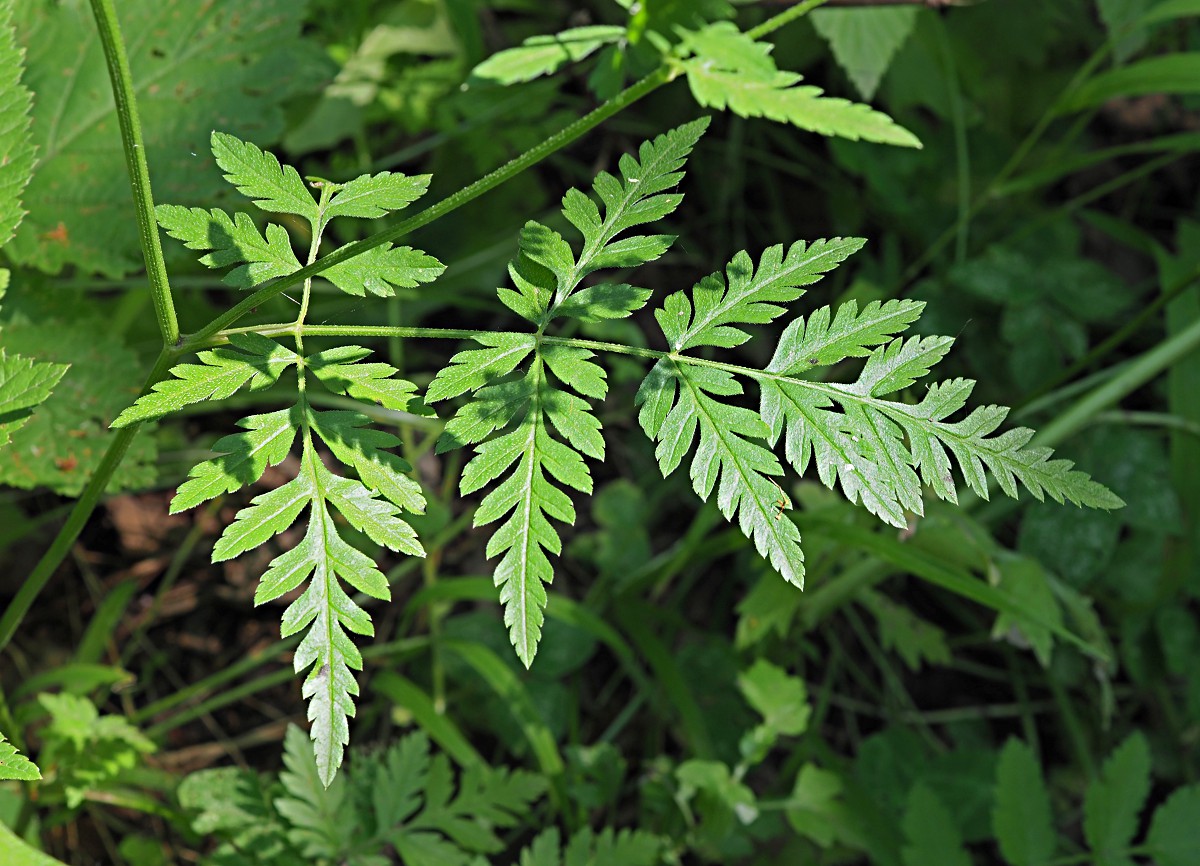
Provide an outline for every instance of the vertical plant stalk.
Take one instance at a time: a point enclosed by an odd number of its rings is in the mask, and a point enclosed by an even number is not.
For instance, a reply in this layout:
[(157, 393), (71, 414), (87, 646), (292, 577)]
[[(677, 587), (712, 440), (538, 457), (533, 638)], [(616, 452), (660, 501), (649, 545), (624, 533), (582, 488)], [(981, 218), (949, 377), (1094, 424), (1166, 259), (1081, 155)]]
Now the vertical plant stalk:
[[(163, 341), (163, 349), (143, 388), (143, 393), (167, 374), (173, 358), (171, 351), (180, 341), (180, 332), (158, 233), (145, 150), (131, 72), (112, 0), (90, 0), (110, 77), (140, 234), (141, 245), (150, 283), (158, 323)], [(0, 650), (7, 646), (29, 609), (68, 553), (99, 502), (140, 427), (136, 424), (118, 430), (63, 526), (0, 618)]]
[(157, 321), (165, 346), (175, 346), (180, 340), (180, 331), (164, 259), (155, 215), (148, 166), (131, 71), (112, 0), (90, 0), (109, 72), (121, 134), (126, 164), (139, 226), (141, 245), (151, 289)]
[[(141, 424), (134, 424), (117, 430), (100, 463), (56, 536), (33, 570), (23, 582), (19, 590), (0, 618), (0, 652), (6, 647), (33, 603), (68, 553), (102, 497), (114, 472), (124, 457)], [(172, 364), (172, 357), (164, 348), (141, 393), (148, 391), (151, 384), (163, 379)]]

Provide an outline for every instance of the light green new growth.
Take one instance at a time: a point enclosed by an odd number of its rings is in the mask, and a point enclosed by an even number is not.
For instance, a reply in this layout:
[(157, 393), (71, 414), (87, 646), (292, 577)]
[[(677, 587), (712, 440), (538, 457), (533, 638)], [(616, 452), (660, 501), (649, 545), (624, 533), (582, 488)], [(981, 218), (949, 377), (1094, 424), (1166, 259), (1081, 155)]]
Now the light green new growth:
[(922, 146), (917, 138), (886, 115), (865, 105), (838, 98), (826, 97), (819, 87), (799, 84), (803, 77), (795, 73), (779, 71), (769, 53), (773, 46), (752, 39), (729, 22), (719, 22), (687, 35), (683, 46), (693, 54), (683, 63), (694, 98), (703, 106), (730, 110), (744, 117), (764, 117), (824, 135), (910, 147)]
[[(388, 450), (401, 443), (394, 435), (369, 429), (367, 416), (355, 411), (317, 411), (307, 397), (308, 384), (318, 383), (336, 394), (399, 411), (412, 411), (416, 386), (394, 376), (399, 371), (385, 363), (362, 363), (371, 352), (359, 346), (344, 346), (306, 355), (298, 338), (296, 351), (256, 333), (231, 334), (230, 346), (199, 352), (198, 363), (181, 364), (115, 420), (117, 428), (157, 418), (191, 404), (225, 398), (243, 388), (253, 391), (276, 385), (287, 371), (295, 369), (298, 379), (296, 403), (286, 409), (249, 416), (238, 422), (243, 431), (222, 438), (213, 446), (217, 456), (194, 467), (170, 504), (173, 514), (259, 481), (268, 467), (282, 463), (299, 439), (301, 453), (297, 475), (281, 486), (256, 496), (224, 530), (213, 551), (213, 562), (229, 560), (267, 542), (308, 512), (308, 529), (297, 545), (273, 558), (255, 594), (256, 605), (279, 598), (307, 584), (283, 614), (282, 636), (305, 632), (294, 659), (295, 670), (309, 672), (304, 684), (318, 773), (328, 786), (341, 763), (358, 687), (352, 671), (362, 669), (362, 658), (348, 634), (373, 634), (370, 616), (342, 589), (342, 581), (372, 598), (390, 598), (388, 582), (369, 557), (340, 536), (333, 512), (376, 545), (415, 556), (425, 555), (413, 529), (398, 515), (425, 510), (420, 486), (408, 476), (413, 467)], [(407, 205), (424, 193), (429, 179), (388, 173), (361, 177), (343, 185), (322, 181), (323, 195), (316, 201), (295, 170), (253, 146), (228, 135), (213, 133), (213, 152), (227, 179), (264, 209), (303, 216), (317, 238), (334, 216), (372, 218)], [(226, 277), (226, 282), (244, 288), (300, 268), (285, 229), (269, 223), (265, 242), (245, 213), (232, 218), (222, 212), (161, 205), (156, 212), (163, 228), (190, 248), (210, 250), (200, 261), (213, 268), (243, 263)], [(327, 273), (332, 283), (352, 294), (391, 295), (394, 285), (409, 286), (436, 278), (443, 269), (439, 262), (419, 251), (387, 245)], [(344, 477), (329, 470), (319, 452), (320, 445), (358, 478)]]
[(31, 761), (23, 755), (0, 733), (0, 781), (36, 781), (42, 778), (39, 768)]
[[(593, 483), (583, 456), (603, 460), (604, 446), (599, 423), (585, 398), (602, 399), (608, 390), (604, 370), (590, 360), (590, 350), (544, 343), (541, 338), (548, 324), (557, 317), (591, 319), (626, 317), (646, 303), (649, 291), (602, 282), (576, 294), (581, 279), (600, 269), (633, 267), (658, 258), (675, 239), (662, 235), (617, 236), (626, 230), (661, 219), (675, 209), (683, 197), (670, 191), (680, 182), (683, 163), (707, 125), (706, 118), (686, 125), (642, 145), (637, 159), (627, 154), (620, 159), (620, 178), (601, 172), (592, 187), (605, 208), (575, 188), (563, 197), (563, 213), (583, 238), (578, 256), (561, 234), (533, 221), (522, 230), (518, 255), (508, 268), (516, 289), (499, 289), (500, 301), (538, 327), (536, 335), (479, 341), (490, 348), (459, 353), (431, 384), (426, 397), (431, 403), (472, 391), (473, 396), (446, 426), (437, 450), (477, 444), (477, 454), (462, 473), (461, 490), (466, 495), (506, 476), (484, 499), (474, 518), (476, 526), (506, 519), (488, 543), (487, 555), (501, 557), (495, 573), (513, 646), (524, 664), (531, 665), (540, 638), (547, 584), (554, 578), (548, 554), (561, 552), (561, 540), (550, 520), (574, 524), (575, 509), (560, 484), (590, 495)], [(514, 372), (529, 356), (533, 358), (523, 373)]]
[(500, 51), (486, 59), (472, 70), (471, 78), (506, 85), (529, 81), (556, 71), (567, 63), (583, 60), (604, 45), (617, 42), (626, 36), (626, 27), (606, 25), (591, 25), (566, 30), (554, 35), (541, 35), (528, 38), (520, 46)]

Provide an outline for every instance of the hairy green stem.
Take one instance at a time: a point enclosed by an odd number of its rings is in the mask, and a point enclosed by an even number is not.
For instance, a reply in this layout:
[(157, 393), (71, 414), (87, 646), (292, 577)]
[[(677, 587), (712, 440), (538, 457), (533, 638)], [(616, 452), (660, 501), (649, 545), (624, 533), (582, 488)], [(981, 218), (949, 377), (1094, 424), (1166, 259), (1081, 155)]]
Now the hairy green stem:
[[(104, 493), (113, 474), (125, 455), (141, 425), (135, 424), (117, 430), (108, 448), (62, 527), (49, 547), (38, 562), (0, 618), (0, 652), (9, 643), (31, 606), (67, 555)], [(164, 348), (141, 393), (146, 393), (152, 384), (165, 376), (170, 366), (170, 355)]]
[(130, 67), (112, 0), (90, 0), (111, 81), (124, 152), (139, 228), (141, 245), (153, 298), (156, 316), (165, 346), (173, 346), (179, 342), (180, 331), (158, 231), (143, 138)]

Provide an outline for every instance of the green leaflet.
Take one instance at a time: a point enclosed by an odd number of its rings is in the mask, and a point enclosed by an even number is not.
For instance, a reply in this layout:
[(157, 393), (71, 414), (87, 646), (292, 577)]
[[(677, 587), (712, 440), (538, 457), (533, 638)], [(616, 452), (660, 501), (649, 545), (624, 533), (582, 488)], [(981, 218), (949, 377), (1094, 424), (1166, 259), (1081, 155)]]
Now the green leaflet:
[(828, 136), (913, 147), (921, 147), (917, 138), (886, 115), (865, 105), (823, 96), (820, 87), (800, 86), (801, 75), (777, 70), (769, 54), (771, 46), (755, 42), (729, 22), (720, 22), (688, 35), (684, 45), (694, 55), (683, 63), (693, 95), (701, 105), (730, 110), (744, 117), (764, 117)]
[(23, 755), (0, 733), (0, 780), (35, 781), (42, 778), (39, 768), (31, 761)]
[[(772, 479), (783, 471), (770, 448), (783, 436), (787, 461), (802, 475), (815, 458), (819, 479), (890, 524), (904, 529), (908, 513), (923, 514), (922, 485), (944, 499), (955, 501), (951, 454), (974, 492), (988, 496), (985, 468), (994, 474), (1004, 492), (1016, 497), (1018, 481), (1036, 496), (1102, 508), (1121, 507), (1120, 499), (1063, 460), (1051, 460), (1049, 449), (1026, 447), (1033, 432), (1022, 427), (992, 436), (1008, 412), (1000, 407), (980, 407), (959, 422), (946, 420), (964, 407), (974, 382), (955, 380), (931, 385), (917, 405), (883, 399), (916, 383), (943, 357), (953, 341), (945, 337), (895, 338), (919, 317), (921, 304), (901, 300), (870, 304), (860, 311), (854, 301), (843, 305), (834, 315), (828, 307), (789, 323), (766, 370), (712, 362), (683, 353), (700, 346), (734, 347), (750, 339), (743, 325), (773, 322), (814, 281), (863, 245), (858, 239), (836, 239), (768, 249), (755, 269), (749, 255), (738, 253), (725, 271), (702, 279), (689, 293), (673, 293), (655, 313), (671, 351), (650, 370), (637, 395), (642, 429), (657, 442), (656, 456), (664, 476), (673, 472), (690, 453), (693, 487), (704, 500), (716, 489), (722, 514), (738, 523), (760, 552), (786, 579), (802, 585), (803, 559), (794, 525), (780, 517), (790, 501)], [(866, 360), (856, 380), (847, 385), (806, 380), (807, 371), (864, 356)], [(724, 400), (743, 394), (735, 374), (757, 381), (761, 395), (758, 413)]]
[(311, 224), (316, 224), (319, 217), (317, 205), (295, 168), (281, 164), (275, 156), (226, 133), (214, 131), (211, 135), (211, 147), (214, 157), (226, 180), (264, 211), (293, 214), (304, 218)]
[(191, 404), (228, 397), (244, 386), (252, 390), (260, 390), (274, 384), (285, 370), (297, 364), (298, 355), (272, 340), (255, 334), (235, 334), (230, 337), (231, 347), (209, 350), (199, 353), (200, 364), (182, 364), (170, 370), (172, 377), (156, 384), (151, 392), (142, 396), (113, 421), (112, 427), (120, 427), (158, 418)]
[(180, 485), (169, 507), (172, 514), (195, 507), (222, 494), (233, 492), (260, 479), (268, 466), (279, 464), (290, 453), (300, 421), (296, 407), (288, 409), (243, 418), (237, 424), (246, 431), (224, 437), (213, 444), (213, 450), (220, 453), (219, 457), (197, 464), (189, 473), (189, 480)]
[(29, 90), (20, 83), (23, 71), (24, 52), (17, 47), (12, 22), (13, 0), (0, 0), (0, 247), (8, 242), (25, 214), (20, 198), (32, 175), (35, 153), (30, 131), (32, 99)]
[(996, 796), (992, 817), (994, 833), (1005, 860), (1013, 866), (1045, 866), (1055, 853), (1056, 843), (1049, 797), (1038, 761), (1032, 750), (1019, 740), (1012, 739), (1003, 747), (997, 767)]
[(572, 836), (564, 849), (557, 827), (541, 832), (521, 853), (518, 866), (623, 866), (651, 866), (659, 861), (663, 845), (662, 839), (647, 832), (624, 830), (618, 832), (609, 827), (598, 833), (586, 828)]
[[(511, 470), (511, 474), (484, 498), (473, 520), (477, 527), (509, 517), (491, 537), (486, 550), (489, 557), (502, 556), (494, 575), (510, 636), (519, 658), (529, 667), (536, 653), (547, 600), (544, 586), (554, 578), (547, 552), (561, 553), (561, 540), (549, 519), (574, 524), (575, 509), (560, 484), (590, 494), (593, 484), (582, 455), (603, 459), (603, 445), (599, 423), (584, 400), (552, 385), (546, 375), (547, 362), (537, 356), (520, 382), (521, 388), (505, 392), (487, 422), (486, 436), (499, 427), (514, 426), (502, 435), (484, 442), (463, 472), (460, 488), (465, 496), (494, 481)], [(487, 387), (476, 393), (481, 402), (468, 404), (463, 411), (488, 402)], [(561, 441), (551, 433), (551, 425), (566, 441)], [(576, 357), (571, 363), (590, 363)], [(478, 423), (472, 431), (485, 429)]]
[(528, 38), (519, 46), (497, 52), (475, 67), (471, 73), (471, 80), (505, 85), (528, 81), (554, 72), (566, 64), (584, 59), (606, 44), (615, 42), (625, 37), (626, 29), (620, 26), (594, 25), (569, 29), (554, 35), (541, 35)]
[(961, 834), (951, 814), (931, 788), (924, 782), (919, 782), (912, 788), (908, 797), (903, 822), (904, 833), (907, 841), (902, 851), (903, 866), (971, 866), (972, 861), (964, 847)]
[[(123, 33), (142, 36), (129, 41), (129, 59), (157, 196), (162, 200), (210, 204), (225, 188), (218, 171), (200, 146), (216, 121), (235, 135), (273, 142), (284, 130), (283, 103), (295, 95), (314, 90), (331, 70), (317, 45), (299, 36), (306, 4), (285, 0), (235, 0), (198, 6), (189, 0), (122, 0), (117, 11)], [(35, 93), (33, 134), (40, 164), (26, 196), (30, 214), (8, 250), (15, 260), (52, 273), (69, 264), (117, 278), (142, 266), (137, 227), (129, 218), (130, 198), (120, 137), (116, 134), (111, 87), (89, 4), (80, 0), (20, 0), (16, 13), (18, 39), (29, 53), (26, 85)]]
[(155, 210), (158, 223), (171, 237), (184, 242), (188, 249), (212, 251), (199, 258), (200, 263), (212, 268), (219, 268), (242, 262), (222, 279), (226, 284), (241, 289), (250, 288), (273, 278), (299, 270), (301, 265), (296, 257), (286, 230), (276, 224), (267, 224), (265, 240), (247, 214), (239, 212), (232, 217), (218, 209), (187, 208), (171, 205), (159, 205)]
[[(686, 455), (692, 454), (690, 473), (696, 493), (706, 501), (716, 488), (718, 505), (728, 520), (737, 517), (740, 527), (760, 552), (788, 581), (802, 587), (804, 571), (799, 532), (794, 522), (781, 518), (792, 502), (771, 478), (784, 474), (778, 460), (763, 443), (770, 431), (755, 411), (724, 403), (715, 398), (741, 395), (743, 389), (728, 372), (705, 367), (693, 367), (661, 360), (647, 377), (637, 396), (643, 409), (639, 417), (646, 434), (659, 443), (655, 453), (664, 477), (674, 471)], [(693, 451), (692, 446), (698, 431), (700, 445)]]
[(396, 293), (393, 287), (414, 288), (421, 283), (432, 282), (444, 272), (445, 268), (438, 260), (421, 251), (406, 246), (393, 248), (391, 244), (384, 244), (346, 261), (329, 268), (320, 275), (348, 294), (358, 296), (371, 295), (388, 298)]
[(7, 444), (14, 433), (28, 421), (34, 408), (46, 400), (68, 368), (66, 364), (40, 363), (19, 355), (8, 355), (0, 348), (0, 446)]
[(1126, 852), (1138, 831), (1140, 815), (1150, 792), (1151, 755), (1148, 743), (1140, 732), (1135, 731), (1112, 754), (1104, 763), (1100, 776), (1089, 788), (1085, 796), (1083, 830), (1097, 866), (1130, 866), (1133, 862)]
[(393, 211), (400, 210), (422, 197), (427, 192), (431, 175), (410, 176), (385, 171), (375, 175), (363, 175), (344, 184), (336, 185), (324, 213), (325, 220), (340, 216), (373, 219), (382, 217)]
[(727, 281), (718, 273), (708, 276), (694, 287), (690, 302), (686, 292), (676, 292), (667, 298), (662, 309), (654, 313), (673, 351), (682, 351), (701, 345), (732, 347), (749, 340), (749, 334), (734, 325), (768, 323), (786, 311), (782, 305), (793, 302), (804, 294), (802, 287), (814, 283), (864, 245), (865, 240), (854, 238), (807, 242), (797, 241), (784, 254), (782, 245), (771, 246), (762, 254), (757, 270), (748, 254), (741, 252), (735, 256), (726, 269)]

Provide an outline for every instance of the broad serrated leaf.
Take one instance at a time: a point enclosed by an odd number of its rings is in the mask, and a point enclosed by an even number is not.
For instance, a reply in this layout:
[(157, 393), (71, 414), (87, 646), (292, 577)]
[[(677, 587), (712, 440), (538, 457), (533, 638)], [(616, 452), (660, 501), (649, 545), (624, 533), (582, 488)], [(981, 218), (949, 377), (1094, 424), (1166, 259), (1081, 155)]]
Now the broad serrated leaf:
[(865, 241), (855, 238), (836, 238), (809, 242), (797, 241), (784, 253), (782, 244), (764, 250), (756, 270), (749, 255), (742, 251), (728, 264), (724, 278), (719, 272), (708, 276), (693, 287), (691, 299), (682, 291), (667, 297), (662, 309), (655, 314), (673, 351), (679, 352), (701, 345), (732, 347), (749, 340), (749, 334), (735, 325), (769, 323), (786, 311), (783, 305), (794, 301), (804, 294), (803, 287), (813, 284), (863, 246)]
[(729, 110), (744, 117), (764, 117), (828, 136), (913, 147), (921, 147), (917, 138), (886, 115), (865, 105), (825, 96), (819, 87), (799, 85), (802, 76), (777, 70), (767, 51), (726, 21), (688, 35), (684, 44), (695, 55), (683, 64), (692, 93), (700, 105)]
[(995, 802), (992, 814), (993, 829), (1002, 855), (1010, 866), (1045, 866), (1055, 854), (1056, 843), (1049, 797), (1038, 761), (1030, 748), (1019, 740), (1010, 739), (1002, 750), (997, 767)]
[[(332, 68), (316, 44), (299, 37), (306, 6), (291, 0), (230, 0), (198, 6), (190, 0), (124, 0), (116, 6), (121, 30), (129, 36), (127, 50), (157, 200), (209, 204), (228, 190), (206, 147), (213, 124), (237, 136), (268, 144), (284, 131), (283, 102), (316, 87)], [(78, 0), (22, 0), (16, 7), (17, 34), (28, 54), (25, 84), (35, 94), (33, 134), (38, 153), (37, 170), (25, 197), (30, 213), (8, 250), (14, 260), (54, 273), (67, 264), (117, 277), (143, 266), (137, 223), (129, 218), (132, 202), (107, 69), (89, 4)]]
[(1150, 791), (1150, 749), (1143, 735), (1135, 731), (1113, 753), (1104, 764), (1099, 778), (1089, 786), (1084, 802), (1083, 829), (1097, 866), (1132, 866), (1133, 861), (1128, 852), (1138, 828), (1140, 815)]
[(42, 778), (39, 768), (31, 761), (23, 755), (0, 733), (0, 781), (36, 781)]
[(1197, 840), (1196, 828), (1200, 823), (1200, 785), (1192, 785), (1177, 790), (1155, 811), (1145, 845), (1156, 866), (1193, 866), (1200, 851), (1200, 844)]
[(6, 244), (12, 237), (25, 214), (20, 198), (31, 178), (35, 159), (35, 152), (30, 128), (32, 100), (30, 91), (21, 84), (23, 69), (24, 52), (17, 46), (12, 22), (13, 0), (1, 0), (0, 5), (0, 246)]
[(210, 142), (213, 155), (226, 180), (263, 210), (300, 216), (316, 227), (319, 220), (319, 211), (316, 201), (295, 168), (282, 164), (272, 153), (264, 151), (255, 145), (224, 132), (213, 131)]
[(432, 282), (444, 272), (445, 268), (437, 259), (419, 250), (408, 247), (393, 247), (389, 244), (383, 244), (325, 270), (320, 275), (348, 294), (355, 296), (373, 295), (379, 297), (391, 297), (395, 295), (395, 288), (413, 288), (422, 283)]
[(68, 369), (67, 365), (37, 362), (19, 355), (7, 355), (4, 349), (0, 347), (0, 446), (7, 444), (15, 433), (28, 421), (34, 409), (48, 398), (52, 390)]
[(880, 82), (896, 53), (907, 40), (916, 23), (917, 8), (883, 8), (814, 10), (810, 17), (815, 30), (826, 40), (835, 58), (854, 84), (862, 98), (869, 100), (874, 96)]
[(191, 508), (225, 493), (230, 493), (259, 480), (268, 466), (278, 465), (290, 451), (301, 423), (297, 406), (292, 408), (243, 418), (237, 424), (246, 431), (222, 437), (212, 447), (220, 456), (198, 464), (189, 471), (189, 479), (180, 485), (170, 504), (172, 514)]
[(505, 85), (528, 81), (554, 72), (566, 64), (582, 60), (604, 45), (622, 39), (626, 33), (625, 27), (606, 25), (590, 25), (566, 30), (554, 35), (541, 35), (528, 38), (520, 46), (500, 51), (483, 61), (472, 70), (471, 78), (478, 81), (486, 81)]
[(247, 214), (239, 212), (232, 217), (218, 209), (188, 208), (170, 205), (159, 205), (155, 211), (159, 225), (172, 237), (183, 242), (189, 249), (211, 251), (197, 260), (210, 268), (222, 268), (234, 264), (239, 264), (222, 279), (227, 285), (243, 289), (258, 285), (270, 279), (292, 273), (302, 267), (296, 257), (286, 230), (273, 223), (267, 224), (265, 240)]
[(419, 175), (409, 176), (399, 173), (384, 172), (374, 175), (363, 175), (339, 186), (331, 196), (322, 215), (326, 221), (340, 216), (374, 219), (380, 218), (393, 211), (401, 210), (424, 195), (431, 179), (431, 175)]
[(902, 851), (903, 866), (971, 866), (971, 860), (963, 846), (961, 834), (955, 824), (952, 816), (945, 806), (924, 782), (918, 782), (912, 789), (908, 797), (903, 823), (904, 833), (907, 841)]
[(199, 364), (182, 364), (171, 369), (171, 377), (154, 385), (152, 391), (142, 396), (111, 423), (114, 428), (159, 418), (185, 406), (210, 400), (224, 399), (243, 387), (258, 391), (273, 384), (286, 369), (297, 364), (299, 357), (291, 350), (274, 341), (256, 334), (231, 334), (230, 346), (199, 352)]

